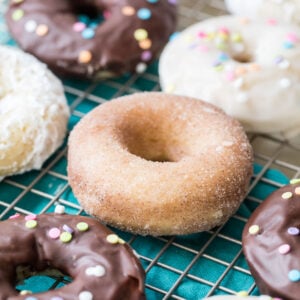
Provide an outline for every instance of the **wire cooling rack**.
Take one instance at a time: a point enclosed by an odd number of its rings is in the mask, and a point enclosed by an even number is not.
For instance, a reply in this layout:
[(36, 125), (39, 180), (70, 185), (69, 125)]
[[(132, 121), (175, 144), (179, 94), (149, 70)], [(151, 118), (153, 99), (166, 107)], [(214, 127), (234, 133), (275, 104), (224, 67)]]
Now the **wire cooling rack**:
[[(113, 229), (135, 249), (146, 272), (146, 294), (148, 299), (201, 299), (207, 296), (216, 295), (230, 295), (242, 290), (248, 291), (250, 295), (259, 295), (243, 255), (241, 244), (241, 234), (244, 226), (251, 213), (268, 194), (288, 182), (288, 178), (300, 177), (300, 151), (295, 147), (275, 137), (263, 135), (250, 135), (255, 154), (254, 174), (247, 197), (237, 213), (224, 225), (211, 231), (185, 236), (161, 237), (156, 238), (137, 236)], [(0, 184), (0, 219), (4, 220), (16, 212), (26, 214), (33, 213), (53, 212), (56, 204), (63, 204), (69, 214), (80, 214), (84, 213), (74, 196), (68, 183), (66, 170), (67, 162), (66, 158), (67, 148), (66, 143), (46, 162), (40, 171), (33, 171), (23, 175), (6, 178)], [(100, 104), (116, 97), (141, 91), (155, 91), (160, 90), (157, 73), (157, 62), (154, 62), (144, 74), (134, 75), (126, 75), (120, 78), (96, 83), (72, 80), (64, 80), (65, 91), (72, 114), (69, 124), (69, 131), (87, 113)], [(223, 1), (181, 0), (179, 8), (179, 30), (194, 22), (226, 13)], [(70, 278), (51, 278), (43, 276), (30, 278), (16, 288), (40, 292), (57, 288), (69, 282)], [(3, 19), (0, 17), (0, 43), (14, 44), (7, 33)], [(5, 8), (4, 0), (0, 0), (0, 12), (2, 16)]]

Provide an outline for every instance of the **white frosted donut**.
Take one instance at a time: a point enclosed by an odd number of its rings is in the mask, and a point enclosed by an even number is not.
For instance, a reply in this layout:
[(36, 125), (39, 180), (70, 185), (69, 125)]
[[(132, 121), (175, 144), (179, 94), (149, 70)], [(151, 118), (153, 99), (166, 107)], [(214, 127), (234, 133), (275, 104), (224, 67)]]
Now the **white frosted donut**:
[(263, 18), (277, 20), (281, 22), (285, 22), (297, 25), (300, 25), (300, 0), (225, 0), (228, 11), (234, 14), (247, 17), (254, 18)]
[(2, 46), (0, 48), (0, 177), (3, 177), (15, 174), (19, 174), (32, 169), (39, 169), (47, 158), (62, 144), (66, 131), (66, 127), (69, 115), (69, 111), (64, 94), (62, 84), (47, 68), (47, 67), (32, 56), (12, 47)]
[(281, 133), (287, 137), (296, 136), (300, 131), (300, 47), (298, 29), (289, 25), (281, 26), (264, 22), (255, 22), (232, 16), (224, 16), (209, 19), (193, 25), (186, 29), (168, 44), (162, 53), (159, 66), (159, 72), (162, 89), (166, 92), (196, 97), (221, 107), (228, 114), (240, 120), (248, 131), (268, 133)]
[(82, 118), (71, 133), (69, 141), (68, 162), (68, 173), (69, 181), (74, 193), (86, 211), (109, 224), (134, 233), (157, 235), (185, 234), (209, 229), (226, 221), (236, 210), (245, 196), (252, 171), (252, 154), (251, 147), (241, 125), (218, 108), (199, 100), (161, 93), (138, 93), (104, 103)]
[[(274, 300), (276, 299), (266, 295), (260, 295), (262, 296), (215, 296), (207, 298), (204, 299), (207, 300), (205, 299), (209, 300)], [(278, 300), (280, 300), (279, 297)]]

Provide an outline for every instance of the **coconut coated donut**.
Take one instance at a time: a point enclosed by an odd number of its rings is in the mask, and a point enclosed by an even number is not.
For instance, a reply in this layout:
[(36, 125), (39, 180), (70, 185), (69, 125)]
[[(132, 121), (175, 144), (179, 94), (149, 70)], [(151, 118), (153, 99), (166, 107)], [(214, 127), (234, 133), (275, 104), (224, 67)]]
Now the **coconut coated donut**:
[(300, 25), (300, 2), (297, 0), (225, 0), (226, 5), (228, 10), (233, 14), (239, 15), (252, 18), (258, 18), (269, 19), (269, 21), (274, 22), (279, 21), (293, 24)]
[(143, 72), (161, 50), (175, 29), (176, 21), (176, 0), (63, 0), (42, 1), (38, 0), (25, 0), (21, 1), (11, 1), (6, 17), (9, 30), (18, 43), (25, 51), (33, 54), (48, 65), (52, 70), (60, 74), (87, 77), (107, 77), (119, 75), (125, 72)]
[(286, 137), (291, 137), (300, 133), (300, 107), (299, 103), (300, 93), (300, 47), (298, 29), (289, 25), (283, 26), (259, 21), (255, 22), (232, 16), (223, 16), (209, 19), (193, 25), (185, 30), (167, 45), (161, 56), (159, 67), (160, 82), (163, 90), (167, 92), (200, 98), (221, 107), (225, 112), (241, 121), (246, 130), (254, 132), (271, 133), (281, 133)]
[(268, 197), (254, 212), (248, 221), (243, 232), (243, 250), (251, 272), (261, 293), (266, 293), (274, 297), (279, 297), (285, 300), (298, 300), (300, 293), (300, 263), (299, 259), (300, 255), (300, 217), (299, 213), (300, 209), (300, 180), (293, 180), (290, 185), (285, 186), (277, 190)]
[(69, 111), (64, 94), (63, 87), (60, 81), (49, 71), (45, 65), (39, 62), (36, 58), (17, 49), (1, 45), (0, 50), (0, 177), (3, 177), (15, 174), (19, 174), (32, 169), (40, 169), (44, 161), (62, 144), (66, 131), (66, 127), (69, 115)]
[(83, 118), (72, 132), (69, 141), (68, 168), (69, 181), (74, 193), (86, 211), (107, 223), (125, 230), (140, 234), (161, 235), (183, 234), (207, 230), (224, 222), (234, 213), (245, 196), (252, 171), (252, 153), (250, 144), (240, 124), (210, 104), (186, 97), (158, 93), (139, 93), (114, 100), (101, 105)]
[[(0, 231), (6, 233), (1, 235), (0, 252), (0, 300), (7, 300), (101, 300), (117, 300), (121, 299), (136, 300), (144, 300), (144, 273), (139, 262), (128, 245), (124, 244), (124, 241), (94, 219), (80, 216), (56, 214), (29, 215), (25, 216), (15, 215), (10, 219), (0, 223)], [(46, 292), (33, 294), (29, 291), (16, 291), (15, 287), (16, 283), (39, 273), (46, 275), (67, 275), (73, 278), (72, 282), (60, 288)]]

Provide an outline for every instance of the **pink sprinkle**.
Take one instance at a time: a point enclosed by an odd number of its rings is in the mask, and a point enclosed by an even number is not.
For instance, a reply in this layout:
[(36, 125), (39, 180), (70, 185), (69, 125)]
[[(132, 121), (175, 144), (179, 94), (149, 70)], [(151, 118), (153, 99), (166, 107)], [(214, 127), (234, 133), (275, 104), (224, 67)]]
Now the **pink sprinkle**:
[(226, 27), (221, 27), (219, 30), (219, 32), (227, 35), (228, 33), (229, 35), (229, 29)]
[(298, 36), (294, 33), (288, 33), (287, 36), (287, 40), (293, 43), (299, 42), (298, 41)]
[(25, 216), (25, 218), (26, 221), (32, 220), (36, 220), (37, 216), (35, 214), (32, 214)]
[(60, 235), (61, 232), (58, 228), (54, 227), (55, 228), (51, 228), (48, 232), (48, 236), (52, 239), (57, 239)]
[(19, 213), (15, 213), (15, 214), (9, 217), (9, 219), (15, 219), (21, 216), (20, 215)]
[(111, 12), (107, 10), (103, 11), (103, 17), (106, 19), (110, 18), (111, 14)]
[(268, 19), (267, 21), (267, 25), (268, 24), (272, 26), (277, 25), (277, 20), (275, 19)]
[(208, 52), (209, 48), (205, 45), (199, 45), (199, 50), (202, 52)]
[(73, 24), (73, 30), (76, 32), (81, 32), (86, 28), (86, 24), (85, 24), (81, 22), (77, 22)]
[(291, 249), (290, 245), (286, 244), (281, 245), (278, 249), (279, 253), (281, 254), (285, 254), (289, 253)]
[(202, 39), (207, 38), (207, 34), (205, 32), (201, 31), (198, 33), (198, 37)]
[(229, 81), (233, 81), (235, 78), (235, 72), (231, 71), (229, 72), (227, 72), (226, 75), (225, 74), (227, 80)]

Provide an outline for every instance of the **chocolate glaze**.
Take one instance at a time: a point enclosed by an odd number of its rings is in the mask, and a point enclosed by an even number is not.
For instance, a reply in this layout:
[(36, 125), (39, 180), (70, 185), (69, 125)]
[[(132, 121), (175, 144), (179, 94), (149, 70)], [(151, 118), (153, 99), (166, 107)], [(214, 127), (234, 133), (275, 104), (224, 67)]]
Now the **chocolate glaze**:
[[(53, 71), (62, 75), (73, 75), (83, 77), (106, 77), (118, 75), (128, 71), (134, 72), (139, 64), (149, 64), (168, 41), (169, 37), (175, 29), (176, 19), (176, 7), (171, 0), (159, 0), (153, 3), (145, 0), (55, 0), (48, 1), (30, 0), (11, 1), (6, 17), (9, 30), (22, 49), (34, 55), (49, 66)], [(74, 31), (73, 26), (78, 20), (78, 14), (83, 13), (94, 17), (104, 11), (111, 15), (95, 29), (95, 37), (90, 39), (83, 39), (81, 32)], [(148, 38), (152, 42), (151, 47), (143, 50), (134, 36), (135, 29), (145, 29), (148, 33)], [(29, 31), (25, 29), (29, 22), (35, 21), (36, 25), (45, 24), (48, 30), (47, 34), (41, 36), (37, 35), (35, 27), (31, 27)], [(79, 63), (79, 54), (82, 50), (91, 52), (93, 58), (87, 63)], [(139, 18), (137, 12), (142, 8), (147, 8), (151, 13), (150, 18), (143, 19)], [(135, 9), (133, 15), (124, 15), (123, 9), (128, 6)], [(147, 59), (141, 58), (146, 50)]]
[[(114, 244), (107, 242), (106, 237), (112, 232), (95, 220), (91, 218), (80, 216), (52, 214), (46, 215), (36, 215), (37, 227), (32, 229), (25, 227), (26, 221), (24, 216), (0, 222), (0, 299), (19, 300), (30, 296), (21, 295), (14, 289), (17, 279), (17, 269), (30, 269), (32, 273), (53, 268), (72, 277), (73, 282), (59, 289), (31, 295), (38, 300), (48, 300), (52, 297), (60, 297), (64, 300), (85, 299), (78, 297), (82, 291), (89, 291), (93, 296), (92, 300), (119, 299), (145, 299), (143, 290), (144, 272), (135, 256), (128, 245), (119, 243)], [(54, 227), (62, 231), (65, 224), (74, 231), (70, 242), (65, 243), (58, 239), (49, 238), (49, 230)], [(101, 277), (86, 274), (88, 268), (95, 268), (98, 264), (105, 268), (105, 274)], [(79, 231), (76, 226), (80, 222), (86, 222), (89, 227), (87, 231)]]
[[(280, 297), (285, 300), (300, 300), (300, 281), (292, 282), (288, 276), (289, 272), (294, 269), (300, 271), (300, 235), (290, 235), (287, 228), (294, 227), (300, 228), (300, 195), (295, 194), (295, 190), (300, 184), (292, 184), (279, 189), (270, 195), (255, 211), (250, 218), (245, 227), (243, 233), (243, 250), (253, 276), (261, 293), (276, 297)], [(281, 254), (278, 249), (282, 244), (288, 244), (291, 248), (290, 252), (285, 254)], [(253, 225), (257, 225), (260, 227), (258, 234), (249, 234), (249, 228)], [(291, 192), (293, 197), (286, 199), (281, 196), (287, 192)]]

